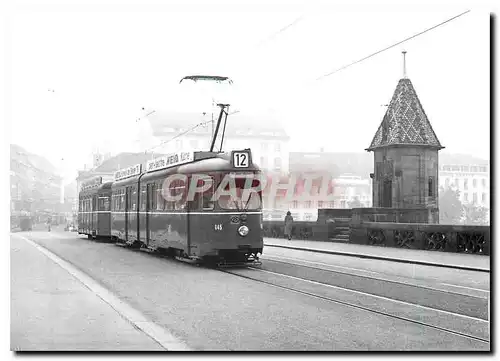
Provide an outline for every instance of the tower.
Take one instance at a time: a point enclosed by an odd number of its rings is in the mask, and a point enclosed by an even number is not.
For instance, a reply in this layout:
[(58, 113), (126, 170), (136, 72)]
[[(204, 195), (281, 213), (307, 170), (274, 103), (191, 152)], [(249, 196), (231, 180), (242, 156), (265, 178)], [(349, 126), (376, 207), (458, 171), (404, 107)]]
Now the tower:
[(406, 76), (405, 52), (403, 52), (403, 78), (399, 80), (398, 84), (381, 123), (370, 145), (366, 150), (374, 152), (374, 172), (371, 176), (373, 185), (373, 207), (403, 208), (418, 209), (426, 208), (430, 209), (428, 222), (437, 223), (439, 218), (438, 193), (438, 151), (444, 148), (440, 143), (427, 117), (411, 82)]

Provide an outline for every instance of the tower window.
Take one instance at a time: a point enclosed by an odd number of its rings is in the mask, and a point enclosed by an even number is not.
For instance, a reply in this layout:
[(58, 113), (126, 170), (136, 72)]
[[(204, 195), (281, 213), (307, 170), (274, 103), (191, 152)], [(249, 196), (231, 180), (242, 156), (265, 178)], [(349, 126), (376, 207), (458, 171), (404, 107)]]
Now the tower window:
[(434, 182), (433, 177), (429, 177), (428, 182), (428, 196), (431, 197), (434, 195)]

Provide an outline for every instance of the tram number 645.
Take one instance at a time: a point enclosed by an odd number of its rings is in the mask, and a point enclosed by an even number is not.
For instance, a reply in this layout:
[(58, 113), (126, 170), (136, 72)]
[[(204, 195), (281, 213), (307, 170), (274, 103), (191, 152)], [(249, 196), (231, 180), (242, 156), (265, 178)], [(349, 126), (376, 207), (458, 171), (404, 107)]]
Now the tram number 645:
[(234, 152), (233, 155), (233, 159), (234, 167), (239, 168), (245, 168), (249, 167), (249, 154), (246, 152)]
[(223, 229), (223, 225), (221, 224), (215, 224), (214, 226), (214, 230), (217, 231), (222, 231)]

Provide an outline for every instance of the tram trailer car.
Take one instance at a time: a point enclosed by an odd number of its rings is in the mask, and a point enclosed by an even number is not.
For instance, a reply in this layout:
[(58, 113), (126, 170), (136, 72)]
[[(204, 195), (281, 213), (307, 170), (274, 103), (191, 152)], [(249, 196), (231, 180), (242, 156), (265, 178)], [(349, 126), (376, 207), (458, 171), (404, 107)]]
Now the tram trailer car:
[(112, 182), (102, 183), (102, 177), (97, 177), (83, 184), (79, 197), (78, 229), (78, 233), (86, 235), (90, 238), (109, 239), (111, 236), (111, 211), (110, 207), (111, 201), (111, 188)]
[[(234, 151), (230, 154), (210, 152), (183, 152), (148, 162), (145, 173), (141, 173), (141, 164), (118, 172), (117, 180), (111, 185), (112, 193), (111, 232), (112, 238), (133, 247), (142, 247), (165, 252), (182, 260), (201, 261), (206, 263), (225, 264), (255, 262), (263, 250), (262, 215), (262, 193), (251, 192), (248, 201), (239, 205), (229, 200), (229, 196), (221, 197), (220, 201), (211, 202), (213, 194), (220, 186), (227, 191), (229, 187), (226, 176), (234, 178), (237, 192), (241, 195), (248, 176), (260, 175), (260, 169), (251, 163), (251, 151), (247, 149), (242, 151)], [(202, 194), (195, 194), (192, 200), (187, 199), (192, 186), (203, 186), (204, 182), (211, 186)], [(170, 195), (181, 197), (177, 202), (164, 198), (164, 184), (168, 184)], [(174, 175), (183, 175), (184, 181), (165, 182), (167, 178)], [(258, 180), (254, 180), (252, 186), (257, 186)], [(204, 175), (206, 179), (199, 179), (199, 175)]]

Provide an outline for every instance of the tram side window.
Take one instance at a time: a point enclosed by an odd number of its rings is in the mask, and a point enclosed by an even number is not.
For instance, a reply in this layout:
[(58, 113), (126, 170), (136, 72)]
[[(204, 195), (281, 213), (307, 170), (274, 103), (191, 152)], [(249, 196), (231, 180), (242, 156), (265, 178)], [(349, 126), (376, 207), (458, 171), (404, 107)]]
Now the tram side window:
[(120, 194), (118, 190), (115, 195), (115, 211), (120, 211)]
[(112, 209), (113, 211), (117, 211), (118, 209), (118, 205), (117, 207), (118, 202), (118, 198), (116, 193), (113, 193), (112, 196)]
[(125, 189), (122, 189), (120, 192), (120, 199), (119, 197), (120, 205), (120, 211), (125, 211), (125, 204), (126, 206), (125, 199)]
[(125, 209), (125, 198), (124, 189), (120, 189), (118, 195), (118, 210), (120, 211), (124, 211)]
[(174, 194), (174, 186), (175, 185), (171, 184), (175, 182), (171, 182), (169, 188), (167, 189), (163, 188), (162, 190), (161, 188), (161, 195), (163, 199), (164, 197), (165, 203), (164, 210), (174, 210), (175, 208), (175, 203), (172, 199), (172, 198)]
[(205, 210), (213, 210), (214, 208), (214, 202), (212, 201), (214, 190), (214, 179), (211, 177), (203, 181), (211, 183), (211, 187), (203, 193), (202, 204), (202, 209)]
[(140, 211), (146, 211), (146, 204), (147, 198), (146, 187), (144, 184), (142, 187), (141, 185), (140, 203)]
[(156, 184), (152, 183), (154, 184), (148, 184), (147, 187), (147, 192), (148, 200), (147, 204), (148, 208), (147, 210), (149, 211), (156, 210)]
[(214, 181), (212, 177), (208, 177), (210, 178), (199, 179), (197, 186), (198, 188), (202, 187), (207, 183), (211, 184), (211, 187), (203, 192), (204, 193), (197, 192), (194, 194), (194, 198), (191, 204), (190, 209), (195, 210), (214, 210), (214, 203), (212, 199), (214, 191)]
[(156, 201), (156, 210), (163, 211), (164, 209), (165, 204), (165, 200), (163, 196), (162, 195), (162, 190), (161, 183), (157, 183), (156, 186), (156, 195), (155, 193)]
[(186, 206), (186, 188), (184, 182), (180, 181), (174, 181), (173, 183), (172, 181), (170, 188), (170, 192), (173, 197), (175, 197), (175, 200), (173, 201), (175, 210), (184, 210)]
[(99, 197), (99, 210), (102, 211), (109, 211), (110, 209), (110, 201), (109, 197), (103, 196), (105, 197)]
[(132, 187), (131, 203), (131, 207), (132, 211), (136, 211), (137, 209), (137, 187), (133, 186), (135, 187)]

